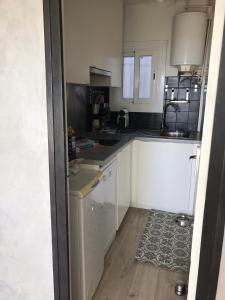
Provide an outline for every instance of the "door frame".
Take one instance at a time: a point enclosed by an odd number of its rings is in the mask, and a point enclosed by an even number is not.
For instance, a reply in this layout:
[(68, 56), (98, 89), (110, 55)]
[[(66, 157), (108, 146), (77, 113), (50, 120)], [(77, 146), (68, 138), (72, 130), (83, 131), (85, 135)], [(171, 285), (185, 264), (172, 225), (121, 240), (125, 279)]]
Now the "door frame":
[[(68, 231), (67, 183), (66, 148), (66, 139), (64, 86), (62, 29), (61, 0), (43, 0), (45, 42), (46, 66), (47, 106), (48, 128), (49, 152), (50, 184), (52, 232), (53, 266), (55, 300), (70, 300), (69, 272)], [(225, 69), (225, 40), (223, 40), (223, 48), (218, 87), (215, 115), (213, 134), (211, 145), (211, 149), (207, 187), (206, 200), (202, 237), (197, 289), (195, 300), (214, 300), (216, 296), (216, 292), (220, 263), (224, 231), (225, 215), (225, 206), (222, 200), (225, 195), (225, 185), (224, 174), (225, 158), (224, 154), (225, 146), (225, 119), (221, 112), (225, 113), (225, 101), (223, 97), (225, 90), (222, 83), (225, 81), (225, 76), (222, 69)], [(216, 201), (211, 201), (215, 199), (215, 193), (217, 196)]]
[(44, 27), (45, 47), (46, 77), (47, 108), (48, 134), (49, 158), (50, 187), (51, 209), (52, 237), (53, 265), (54, 289), (54, 296), (55, 300), (70, 300), (69, 263), (68, 230), (68, 213), (67, 190), (67, 170), (66, 147), (65, 104), (64, 87), (63, 54), (61, 0), (43, 0)]
[(225, 28), (224, 26), (222, 48), (216, 100), (211, 148), (209, 166), (204, 217), (201, 243), (200, 258), (196, 296), (196, 300), (213, 300), (216, 298), (218, 278), (219, 274), (224, 235), (225, 221), (225, 140), (225, 84), (224, 86), (225, 78)]
[[(219, 203), (220, 191), (222, 187), (222, 171), (221, 167), (224, 163), (223, 150), (224, 144), (221, 128), (225, 122), (222, 118), (218, 119), (219, 115), (219, 111), (223, 108), (221, 104), (222, 100), (221, 89), (221, 79), (223, 75), (223, 69), (222, 62), (224, 58), (224, 40), (225, 4), (224, 0), (216, 0), (215, 12), (213, 24), (212, 44), (211, 49), (209, 69), (208, 87), (207, 91), (205, 111), (200, 163), (195, 212), (195, 219), (193, 235), (191, 261), (188, 300), (208, 300), (212, 300), (216, 297), (218, 277), (220, 266), (221, 255), (224, 230), (224, 222), (225, 212), (223, 216)], [(212, 168), (217, 165), (217, 170)], [(215, 259), (215, 249), (217, 258)], [(214, 236), (216, 233), (216, 240)]]

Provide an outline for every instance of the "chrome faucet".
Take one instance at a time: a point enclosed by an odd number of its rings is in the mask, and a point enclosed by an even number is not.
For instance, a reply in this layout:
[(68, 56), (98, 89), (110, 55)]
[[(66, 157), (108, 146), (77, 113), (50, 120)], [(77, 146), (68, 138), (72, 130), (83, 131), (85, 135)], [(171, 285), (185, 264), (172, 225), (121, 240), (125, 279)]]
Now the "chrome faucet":
[(161, 127), (161, 131), (162, 133), (166, 130), (164, 129), (168, 129), (168, 126), (166, 124), (166, 118), (168, 107), (170, 106), (174, 108), (175, 112), (180, 111), (180, 108), (178, 104), (172, 103), (171, 102), (169, 103), (164, 106), (163, 115)]

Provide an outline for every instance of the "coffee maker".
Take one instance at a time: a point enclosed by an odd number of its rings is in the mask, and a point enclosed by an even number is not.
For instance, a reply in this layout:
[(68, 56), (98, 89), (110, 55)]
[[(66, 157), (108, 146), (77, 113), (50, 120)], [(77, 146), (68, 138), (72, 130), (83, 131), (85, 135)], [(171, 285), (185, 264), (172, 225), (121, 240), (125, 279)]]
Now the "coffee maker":
[(117, 122), (118, 128), (122, 130), (128, 128), (129, 126), (129, 113), (127, 109), (121, 109), (118, 113)]
[(105, 103), (104, 95), (99, 94), (94, 100), (93, 98), (92, 109), (92, 131), (99, 131), (105, 128), (109, 119), (110, 114), (109, 103)]

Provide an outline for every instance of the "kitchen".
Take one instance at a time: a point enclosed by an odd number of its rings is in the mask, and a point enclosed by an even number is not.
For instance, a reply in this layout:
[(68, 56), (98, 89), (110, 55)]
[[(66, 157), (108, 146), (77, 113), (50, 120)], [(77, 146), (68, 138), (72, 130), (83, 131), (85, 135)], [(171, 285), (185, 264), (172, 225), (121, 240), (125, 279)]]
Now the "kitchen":
[[(68, 148), (70, 165), (69, 187), (70, 242), (72, 299), (127, 299), (132, 296), (138, 299), (177, 299), (179, 292), (186, 298), (190, 259), (193, 218), (195, 214), (195, 199), (198, 169), (201, 147), (201, 137), (204, 117), (213, 15), (213, 3), (206, 1), (152, 1), (91, 1), (74, 1), (64, 0), (63, 7), (66, 93), (67, 99), (67, 120), (69, 136)], [(165, 251), (151, 250), (162, 241), (150, 243), (149, 228), (162, 217), (168, 229), (169, 220), (171, 232), (185, 232), (181, 238), (187, 238), (184, 247), (179, 246), (181, 259), (179, 264), (179, 254), (171, 261), (171, 253), (164, 252), (177, 250), (169, 243), (176, 244), (171, 235), (165, 238), (165, 232), (158, 232), (165, 243), (158, 246), (168, 246)], [(179, 221), (187, 221), (188, 225), (178, 225)], [(83, 27), (83, 36), (76, 30)], [(147, 238), (142, 234), (148, 230)], [(79, 273), (75, 266), (79, 265)]]

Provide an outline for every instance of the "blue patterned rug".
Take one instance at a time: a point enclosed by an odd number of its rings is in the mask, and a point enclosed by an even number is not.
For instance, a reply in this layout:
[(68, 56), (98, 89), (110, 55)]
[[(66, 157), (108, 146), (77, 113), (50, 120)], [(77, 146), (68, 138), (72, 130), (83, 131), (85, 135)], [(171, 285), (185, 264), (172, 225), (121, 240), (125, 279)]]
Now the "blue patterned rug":
[(187, 273), (189, 272), (190, 264), (191, 247), (192, 239), (192, 234), (193, 230), (191, 225), (186, 227), (180, 227), (175, 221), (177, 214), (162, 211), (152, 210), (149, 213), (148, 221), (145, 228), (140, 241), (136, 254), (135, 258), (138, 262), (145, 263), (149, 263), (155, 266), (165, 268), (171, 270), (171, 271)]

